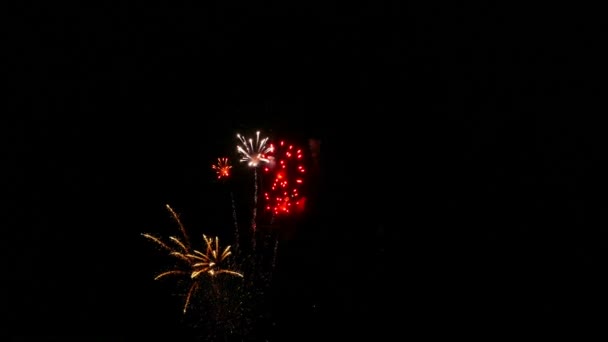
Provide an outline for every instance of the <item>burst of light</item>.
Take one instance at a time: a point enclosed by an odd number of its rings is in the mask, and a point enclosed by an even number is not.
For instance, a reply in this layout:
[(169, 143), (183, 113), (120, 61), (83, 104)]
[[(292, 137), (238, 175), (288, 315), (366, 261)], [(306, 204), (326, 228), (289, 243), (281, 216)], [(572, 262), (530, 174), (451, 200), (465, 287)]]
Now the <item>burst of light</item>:
[(233, 166), (229, 165), (228, 158), (223, 157), (225, 158), (218, 158), (218, 160), (217, 164), (212, 164), (212, 169), (216, 171), (217, 177), (218, 179), (225, 178), (226, 178), (230, 176), (230, 170)]
[(266, 202), (265, 209), (271, 212), (275, 215), (281, 215), (293, 213), (297, 208), (301, 208), (304, 199), (300, 191), (301, 187), (304, 182), (305, 172), (305, 168), (303, 164), (303, 150), (295, 145), (280, 141), (277, 146), (271, 145), (271, 152), (269, 155), (270, 162), (268, 166), (264, 168), (264, 172), (269, 176), (270, 180), (269, 188), (264, 191), (264, 198)]
[(204, 281), (202, 275), (206, 275), (212, 278), (222, 274), (226, 274), (234, 276), (243, 277), (242, 273), (229, 269), (224, 267), (227, 258), (231, 255), (230, 245), (221, 250), (218, 237), (212, 238), (203, 235), (206, 244), (206, 248), (204, 253), (191, 247), (189, 239), (181, 222), (179, 217), (171, 207), (167, 204), (167, 208), (176, 222), (177, 222), (183, 235), (181, 239), (173, 236), (169, 236), (170, 243), (166, 243), (158, 238), (146, 233), (141, 235), (155, 243), (180, 262), (176, 264), (174, 269), (163, 272), (157, 275), (155, 281), (170, 275), (184, 276), (192, 281), (186, 296), (183, 312), (186, 313), (193, 295), (200, 287), (200, 281)]
[(185, 256), (194, 262), (192, 265), (193, 269), (191, 276), (192, 280), (202, 274), (207, 274), (210, 276), (216, 276), (220, 274), (225, 273), (238, 276), (243, 277), (241, 273), (227, 269), (222, 268), (222, 266), (227, 257), (232, 254), (230, 250), (231, 246), (229, 244), (222, 252), (219, 245), (219, 237), (211, 238), (203, 235), (206, 245), (206, 249), (205, 254), (193, 249), (193, 254), (188, 254)]
[(237, 146), (237, 152), (241, 154), (240, 162), (247, 162), (249, 167), (256, 167), (263, 163), (268, 163), (269, 159), (267, 158), (267, 154), (272, 151), (272, 146), (267, 146), (268, 137), (264, 138), (260, 140), (260, 133), (259, 130), (256, 135), (255, 143), (252, 138), (247, 139), (239, 134), (237, 134), (237, 138), (239, 139), (241, 144)]

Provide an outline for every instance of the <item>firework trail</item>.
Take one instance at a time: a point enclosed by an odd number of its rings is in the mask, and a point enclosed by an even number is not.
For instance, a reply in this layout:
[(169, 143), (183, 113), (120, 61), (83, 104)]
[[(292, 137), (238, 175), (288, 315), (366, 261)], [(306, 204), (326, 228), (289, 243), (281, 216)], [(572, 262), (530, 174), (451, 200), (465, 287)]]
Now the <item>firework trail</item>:
[[(185, 249), (190, 249), (190, 244), (188, 235), (180, 219), (178, 214), (167, 204), (166, 207), (178, 225), (181, 233), (182, 233), (182, 237), (185, 245), (182, 247)], [(172, 238), (172, 240), (175, 240), (181, 247), (181, 242), (180, 244), (178, 239)]]
[(275, 242), (273, 250), (272, 263), (271, 267), (272, 267), (271, 277), (274, 272), (276, 268), (276, 262), (278, 253), (279, 241), (278, 237), (275, 236)]
[[(271, 286), (270, 285), (272, 281), (272, 276), (274, 273), (276, 268), (276, 264), (278, 252), (279, 242), (279, 236), (278, 232), (276, 232), (272, 235), (274, 235), (274, 244), (272, 252), (271, 261), (271, 269), (268, 277), (268, 281), (267, 286)], [(271, 227), (274, 225), (275, 221), (275, 215), (273, 214), (270, 221), (270, 225)]]
[(257, 211), (258, 189), (258, 184), (257, 169), (258, 168), (254, 169), (254, 194), (253, 203), (252, 216), (251, 223), (253, 238), (252, 243), (253, 241), (253, 252), (255, 255), (256, 246), (257, 216)]
[(238, 221), (237, 217), (236, 208), (234, 197), (232, 191), (230, 191), (230, 195), (232, 208), (232, 212), (233, 220), (235, 228), (235, 252), (238, 253), (239, 251), (239, 239), (240, 241), (239, 232)]

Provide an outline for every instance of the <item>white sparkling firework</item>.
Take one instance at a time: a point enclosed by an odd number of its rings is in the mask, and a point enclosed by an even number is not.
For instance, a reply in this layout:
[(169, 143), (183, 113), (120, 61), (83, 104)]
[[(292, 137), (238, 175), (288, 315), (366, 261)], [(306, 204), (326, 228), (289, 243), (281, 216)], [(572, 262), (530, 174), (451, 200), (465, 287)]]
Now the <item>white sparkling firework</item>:
[(268, 163), (270, 160), (266, 156), (267, 153), (272, 152), (273, 148), (272, 146), (267, 146), (268, 137), (264, 138), (260, 140), (260, 133), (259, 130), (256, 134), (255, 144), (252, 138), (246, 139), (238, 133), (237, 136), (241, 143), (242, 144), (237, 146), (237, 150), (242, 156), (239, 162), (248, 162), (248, 166), (253, 167), (254, 168), (263, 163)]

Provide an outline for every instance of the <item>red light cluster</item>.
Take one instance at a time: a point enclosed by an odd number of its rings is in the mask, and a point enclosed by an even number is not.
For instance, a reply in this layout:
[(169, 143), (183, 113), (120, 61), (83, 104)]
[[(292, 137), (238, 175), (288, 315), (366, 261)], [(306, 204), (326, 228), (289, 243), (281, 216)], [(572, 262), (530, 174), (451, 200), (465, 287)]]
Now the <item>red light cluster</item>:
[(276, 216), (290, 214), (302, 208), (304, 199), (300, 191), (304, 181), (305, 174), (303, 150), (295, 145), (280, 141), (277, 145), (271, 144), (271, 151), (268, 155), (270, 162), (266, 164), (263, 170), (269, 183), (264, 184), (264, 190), (265, 210), (271, 212)]

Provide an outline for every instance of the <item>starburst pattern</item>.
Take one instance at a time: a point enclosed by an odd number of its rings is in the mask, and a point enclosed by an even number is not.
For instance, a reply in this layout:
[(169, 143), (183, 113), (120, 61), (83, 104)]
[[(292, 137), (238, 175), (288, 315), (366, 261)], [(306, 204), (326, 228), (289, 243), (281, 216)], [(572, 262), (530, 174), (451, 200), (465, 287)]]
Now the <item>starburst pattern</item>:
[(252, 138), (247, 139), (239, 134), (237, 134), (237, 137), (240, 141), (241, 145), (237, 145), (237, 152), (241, 154), (240, 162), (247, 162), (249, 167), (256, 167), (263, 163), (268, 163), (269, 161), (266, 154), (272, 151), (272, 147), (267, 145), (268, 137), (260, 139), (260, 132), (257, 130), (256, 135), (255, 143)]
[(191, 276), (192, 280), (202, 274), (207, 274), (210, 276), (216, 276), (220, 274), (225, 273), (238, 276), (243, 277), (241, 273), (227, 269), (222, 268), (223, 263), (227, 257), (231, 255), (230, 247), (232, 246), (228, 245), (222, 252), (219, 246), (219, 238), (217, 237), (211, 238), (203, 235), (206, 245), (206, 252), (202, 253), (196, 250), (193, 250), (194, 254), (188, 254), (185, 256), (193, 262)]
[(229, 163), (228, 158), (223, 157), (225, 158), (218, 158), (217, 164), (212, 164), (212, 169), (216, 171), (217, 177), (217, 179), (226, 178), (230, 176), (230, 171), (232, 167)]

